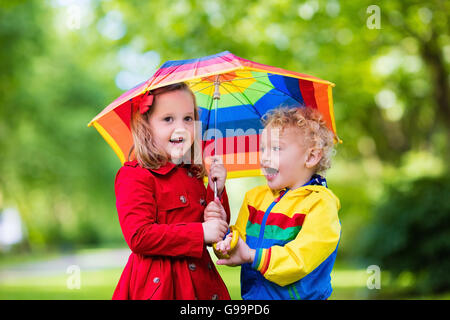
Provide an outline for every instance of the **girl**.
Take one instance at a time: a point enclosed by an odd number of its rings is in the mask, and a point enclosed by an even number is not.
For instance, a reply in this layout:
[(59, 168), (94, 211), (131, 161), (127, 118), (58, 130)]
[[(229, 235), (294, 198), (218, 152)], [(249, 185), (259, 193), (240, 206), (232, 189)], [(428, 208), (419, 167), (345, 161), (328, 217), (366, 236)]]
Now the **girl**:
[[(230, 218), (230, 212), (225, 186), (226, 171), (223, 165), (216, 163), (211, 164), (208, 188), (204, 187), (203, 180), (205, 169), (200, 158), (195, 156), (193, 147), (195, 139), (195, 122), (198, 118), (195, 97), (186, 84), (179, 83), (156, 89), (144, 98), (139, 105), (132, 109), (131, 127), (134, 143), (134, 151), (131, 161), (125, 162), (123, 167), (118, 171), (115, 182), (116, 203), (120, 225), (126, 241), (132, 252), (113, 295), (113, 299), (230, 299), (229, 294), (208, 253), (205, 245), (221, 240), (227, 231)], [(203, 218), (204, 210), (207, 203), (214, 200), (212, 181), (216, 181), (220, 202), (225, 208), (223, 219), (212, 219), (205, 222)]]

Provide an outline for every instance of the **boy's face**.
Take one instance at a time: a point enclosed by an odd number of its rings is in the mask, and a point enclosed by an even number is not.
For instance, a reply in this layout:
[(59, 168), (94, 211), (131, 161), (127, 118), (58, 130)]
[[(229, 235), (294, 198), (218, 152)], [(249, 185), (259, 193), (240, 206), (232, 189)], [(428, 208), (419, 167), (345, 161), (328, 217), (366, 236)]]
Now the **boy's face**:
[(279, 128), (266, 127), (262, 132), (260, 148), (260, 162), (262, 170), (267, 180), (268, 185), (271, 189), (276, 190), (285, 188), (294, 189), (300, 187), (304, 184), (309, 181), (314, 172), (315, 161), (311, 162), (311, 154), (313, 149), (304, 143), (305, 140), (301, 131), (292, 127), (288, 127), (282, 130)]

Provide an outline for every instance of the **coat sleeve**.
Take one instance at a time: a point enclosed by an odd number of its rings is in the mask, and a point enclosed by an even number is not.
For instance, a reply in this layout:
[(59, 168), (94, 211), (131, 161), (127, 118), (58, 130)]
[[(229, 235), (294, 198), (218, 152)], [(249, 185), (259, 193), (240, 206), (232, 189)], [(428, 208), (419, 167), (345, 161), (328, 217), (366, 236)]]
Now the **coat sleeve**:
[(338, 217), (338, 207), (332, 202), (320, 198), (307, 215), (300, 231), (295, 239), (282, 246), (276, 245), (266, 249), (256, 248), (255, 258), (252, 267), (260, 272), (266, 279), (279, 285), (284, 286), (299, 280), (309, 274), (334, 252), (339, 242), (341, 226)]
[[(227, 194), (226, 188), (225, 185), (221, 195), (219, 195), (219, 199), (221, 203), (224, 208), (227, 215), (227, 221), (228, 225), (230, 223), (231, 215), (230, 211), (229, 202)], [(208, 184), (207, 188), (206, 199), (207, 203), (208, 203), (214, 200), (214, 192), (212, 187)]]
[(177, 256), (202, 257), (204, 246), (204, 241), (203, 228), (201, 223), (160, 224), (156, 222), (157, 212), (157, 204), (154, 197), (155, 185), (153, 178), (145, 169), (132, 167), (124, 166), (119, 171), (116, 177), (115, 184), (116, 205), (119, 217), (120, 225), (126, 241), (132, 252), (145, 255)]

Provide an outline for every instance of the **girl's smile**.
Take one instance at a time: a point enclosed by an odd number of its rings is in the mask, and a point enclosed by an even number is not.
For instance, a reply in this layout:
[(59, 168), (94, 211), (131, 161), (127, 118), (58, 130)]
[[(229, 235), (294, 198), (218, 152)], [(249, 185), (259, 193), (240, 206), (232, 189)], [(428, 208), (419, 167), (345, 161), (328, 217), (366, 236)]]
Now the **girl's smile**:
[(177, 138), (173, 138), (169, 140), (172, 143), (176, 145), (177, 144), (183, 143), (184, 139), (183, 137), (179, 137)]

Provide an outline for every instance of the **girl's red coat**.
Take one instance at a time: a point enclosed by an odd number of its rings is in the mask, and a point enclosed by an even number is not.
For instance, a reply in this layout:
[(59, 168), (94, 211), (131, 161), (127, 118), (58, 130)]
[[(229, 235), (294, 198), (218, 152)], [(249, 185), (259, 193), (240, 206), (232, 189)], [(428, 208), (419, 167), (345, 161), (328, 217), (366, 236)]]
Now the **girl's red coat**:
[[(124, 164), (117, 174), (115, 182), (116, 203), (120, 225), (126, 241), (132, 252), (113, 295), (113, 299), (230, 299), (227, 289), (212, 261), (205, 245), (202, 227), (204, 208), (215, 197), (210, 187), (205, 188), (202, 180), (191, 174), (186, 166), (178, 166), (169, 162), (158, 169), (145, 169), (139, 166), (136, 160)], [(227, 194), (224, 189), (221, 200), (227, 214), (228, 224), (230, 219), (230, 212)]]

